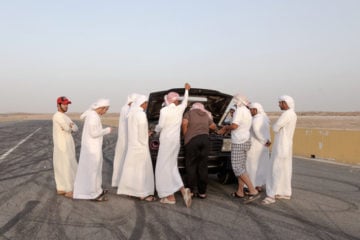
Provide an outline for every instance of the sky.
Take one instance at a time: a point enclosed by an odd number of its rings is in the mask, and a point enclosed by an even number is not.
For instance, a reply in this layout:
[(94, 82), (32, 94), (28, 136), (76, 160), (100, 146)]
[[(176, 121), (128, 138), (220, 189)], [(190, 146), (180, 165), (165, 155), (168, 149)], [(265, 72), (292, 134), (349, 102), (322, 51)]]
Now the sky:
[(135, 92), (147, 95), (151, 92), (182, 87), (188, 82), (195, 88), (207, 88), (230, 94), (243, 93), (250, 101), (261, 103), (266, 111), (278, 111), (278, 96), (286, 94), (295, 98), (296, 111), (360, 111), (360, 1), (356, 0), (221, 0), (141, 1), (101, 0), (72, 1), (31, 0), (13, 0), (0, 2), (0, 92), (0, 113), (24, 112), (29, 113), (51, 113), (56, 111), (56, 98), (65, 95), (72, 101), (68, 112), (83, 112), (99, 98), (109, 98), (111, 103), (110, 112), (119, 112), (128, 94)]

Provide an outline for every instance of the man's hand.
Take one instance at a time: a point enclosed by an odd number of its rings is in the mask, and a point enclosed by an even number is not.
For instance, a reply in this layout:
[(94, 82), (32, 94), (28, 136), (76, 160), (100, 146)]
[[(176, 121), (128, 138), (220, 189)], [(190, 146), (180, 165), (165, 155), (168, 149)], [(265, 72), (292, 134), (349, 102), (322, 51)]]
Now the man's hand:
[(188, 90), (191, 88), (190, 84), (189, 83), (185, 83), (185, 89)]
[(220, 135), (224, 135), (227, 131), (226, 126), (222, 127), (221, 129), (217, 130), (217, 132), (216, 133)]

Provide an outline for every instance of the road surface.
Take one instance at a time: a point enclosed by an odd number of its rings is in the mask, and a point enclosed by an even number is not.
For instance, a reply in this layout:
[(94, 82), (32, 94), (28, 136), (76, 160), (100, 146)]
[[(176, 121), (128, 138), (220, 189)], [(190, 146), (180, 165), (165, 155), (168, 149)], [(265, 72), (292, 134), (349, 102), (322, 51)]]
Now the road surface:
[[(116, 130), (111, 134), (104, 137), (103, 187), (110, 189), (108, 202), (96, 202), (81, 200), (72, 200), (56, 194), (52, 165), (52, 121), (43, 121), (23, 121), (0, 123), (0, 239), (130, 239), (307, 239), (360, 239), (360, 168), (353, 166), (345, 166), (294, 158), (293, 195), (291, 200), (282, 200), (270, 205), (263, 206), (259, 200), (245, 206), (240, 200), (231, 198), (229, 194), (236, 188), (236, 184), (222, 185), (216, 181), (216, 176), (210, 175), (210, 180), (207, 200), (195, 199), (190, 209), (186, 208), (179, 193), (176, 195), (177, 205), (165, 205), (158, 202), (149, 203), (131, 198), (115, 195), (116, 189), (110, 187), (112, 171), (112, 161), (116, 140)], [(81, 134), (77, 133), (74, 137), (76, 143), (77, 153), (79, 153)]]

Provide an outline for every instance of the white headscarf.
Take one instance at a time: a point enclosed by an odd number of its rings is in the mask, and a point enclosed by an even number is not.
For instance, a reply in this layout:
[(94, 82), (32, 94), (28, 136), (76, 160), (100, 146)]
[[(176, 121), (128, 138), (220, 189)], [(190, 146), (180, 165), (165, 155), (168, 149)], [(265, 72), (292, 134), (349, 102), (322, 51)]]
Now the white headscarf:
[(168, 93), (168, 94), (164, 96), (164, 99), (166, 106), (170, 104), (175, 102), (175, 101), (179, 99), (179, 94), (175, 92), (172, 92)]
[(143, 103), (148, 101), (148, 97), (144, 95), (138, 95), (132, 105), (134, 105), (134, 107), (140, 107)]
[(110, 102), (109, 99), (99, 99), (99, 100), (91, 105), (91, 109), (96, 110), (98, 108), (102, 107), (106, 107), (110, 106)]
[(133, 93), (127, 96), (127, 104), (129, 104), (135, 101), (136, 97), (140, 94), (134, 93)]
[(97, 102), (93, 103), (88, 110), (85, 111), (80, 117), (80, 119), (84, 119), (87, 116), (90, 111), (95, 110), (98, 108), (102, 107), (106, 107), (110, 106), (110, 101), (109, 99), (105, 99), (101, 98), (103, 99), (98, 99)]
[(130, 113), (135, 111), (139, 111), (139, 108), (142, 108), (140, 107), (143, 103), (148, 101), (148, 97), (144, 95), (139, 94), (138, 93), (136, 98), (131, 105), (130, 110), (127, 115), (128, 117)]
[(279, 97), (279, 101), (285, 101), (290, 109), (296, 110), (295, 109), (295, 103), (293, 98), (287, 95), (283, 95)]
[(239, 93), (238, 93), (236, 94), (235, 94), (233, 98), (235, 102), (236, 105), (240, 107), (241, 106), (246, 106), (250, 103), (249, 102), (246, 96), (243, 95)]
[(207, 114), (209, 114), (207, 115), (211, 118), (209, 119), (213, 119), (211, 112), (207, 111), (202, 103), (197, 102), (193, 104), (190, 110), (198, 109)]
[(257, 114), (265, 116), (268, 122), (269, 122), (269, 119), (262, 106), (260, 103), (254, 102), (256, 103), (251, 103), (249, 104), (249, 108), (252, 108), (257, 109)]
[(249, 108), (252, 108), (257, 109), (258, 114), (266, 114), (263, 109), (262, 105), (260, 103), (254, 102), (255, 103), (250, 103), (249, 106)]

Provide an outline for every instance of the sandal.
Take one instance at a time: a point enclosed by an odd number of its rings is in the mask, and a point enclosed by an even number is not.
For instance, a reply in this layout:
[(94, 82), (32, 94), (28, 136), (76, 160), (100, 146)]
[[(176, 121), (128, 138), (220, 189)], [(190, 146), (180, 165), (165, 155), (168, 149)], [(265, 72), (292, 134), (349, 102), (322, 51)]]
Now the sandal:
[(234, 198), (244, 199), (245, 197), (245, 195), (243, 196), (238, 195), (236, 191), (234, 192), (233, 192), (229, 195)]
[(183, 199), (187, 208), (189, 208), (191, 205), (192, 201), (191, 192), (189, 188), (185, 188), (184, 194), (183, 195)]
[(174, 204), (177, 202), (175, 200), (171, 201), (173, 200), (170, 200), (166, 197), (160, 199), (160, 203), (169, 204)]
[(291, 196), (285, 195), (275, 195), (275, 198), (278, 199), (290, 200), (291, 198)]
[(255, 194), (249, 194), (248, 197), (249, 195), (248, 199), (245, 200), (244, 203), (247, 204), (259, 198), (260, 198), (260, 192), (259, 192)]
[(104, 195), (101, 196), (95, 199), (92, 199), (92, 201), (102, 202), (103, 201), (108, 201), (108, 198)]
[(57, 194), (60, 195), (65, 195), (66, 193), (66, 192), (61, 190), (57, 190)]
[(63, 195), (67, 198), (73, 198), (73, 192), (67, 192)]
[(97, 198), (93, 199), (91, 199), (91, 201), (100, 202), (104, 202), (108, 200), (109, 200), (105, 195), (104, 190)]
[(270, 197), (267, 196), (267, 197), (263, 199), (261, 203), (265, 205), (271, 204), (276, 202), (276, 200), (274, 198)]
[(97, 198), (93, 199), (90, 200), (94, 201), (98, 201), (99, 202), (106, 201), (109, 199), (105, 196), (105, 192), (103, 191)]
[(147, 201), (148, 202), (152, 202), (157, 200), (155, 196), (151, 195), (148, 196), (143, 198), (140, 198), (140, 200)]
[(196, 197), (202, 199), (206, 199), (207, 197), (207, 195), (205, 194), (196, 193), (195, 196)]

